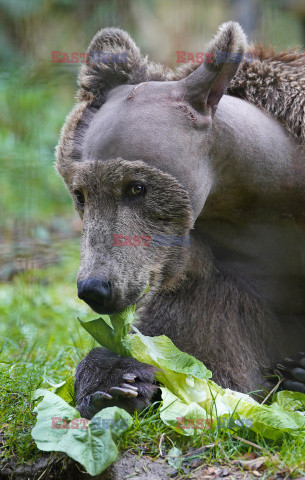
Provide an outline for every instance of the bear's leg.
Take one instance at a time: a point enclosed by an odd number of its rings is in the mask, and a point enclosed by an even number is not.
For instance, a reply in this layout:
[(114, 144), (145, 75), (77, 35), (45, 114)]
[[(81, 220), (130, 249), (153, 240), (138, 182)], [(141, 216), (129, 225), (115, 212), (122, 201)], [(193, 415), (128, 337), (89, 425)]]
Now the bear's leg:
[(112, 406), (117, 406), (124, 409), (130, 413), (137, 411), (141, 411), (155, 400), (161, 400), (160, 390), (154, 378), (155, 367), (139, 362), (134, 358), (119, 356), (103, 348), (95, 348), (80, 362), (76, 370), (75, 383), (75, 396), (77, 404), (77, 409), (84, 418), (90, 419), (99, 411), (104, 408)]

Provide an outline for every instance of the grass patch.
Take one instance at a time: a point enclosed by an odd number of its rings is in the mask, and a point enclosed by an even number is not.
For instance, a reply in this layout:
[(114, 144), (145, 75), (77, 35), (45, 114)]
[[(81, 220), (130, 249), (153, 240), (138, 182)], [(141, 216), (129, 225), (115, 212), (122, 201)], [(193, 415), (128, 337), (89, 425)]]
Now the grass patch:
[[(229, 430), (222, 429), (214, 431), (206, 429), (202, 433), (189, 437), (180, 435), (163, 424), (158, 415), (158, 410), (162, 409), (162, 405), (156, 408), (151, 408), (134, 417), (133, 426), (121, 438), (119, 447), (123, 450), (136, 452), (139, 456), (147, 454), (157, 458), (160, 454), (165, 457), (173, 445), (181, 450), (182, 465), (190, 465), (194, 459), (199, 459), (210, 465), (237, 465), (237, 460), (244, 462), (254, 460), (261, 457), (265, 458), (263, 464), (267, 470), (266, 476), (262, 471), (262, 478), (270, 478), (270, 475), (280, 473), (284, 476), (295, 478), (305, 473), (305, 446), (302, 441), (285, 439), (280, 443), (269, 441), (247, 429)], [(180, 472), (184, 473), (185, 469)]]
[(78, 325), (77, 316), (88, 316), (89, 310), (85, 304), (77, 299), (75, 280), (79, 241), (64, 241), (62, 247), (67, 253), (62, 255), (61, 263), (40, 271), (29, 271), (15, 276), (13, 281), (1, 286), (0, 299), (0, 333), (1, 337), (0, 360), (0, 403), (1, 433), (6, 440), (1, 455), (7, 458), (16, 452), (21, 462), (34, 458), (37, 452), (29, 434), (35, 420), (32, 413), (33, 405), (30, 393), (39, 387), (50, 387), (61, 382), (74, 371), (75, 366), (92, 346), (93, 342)]

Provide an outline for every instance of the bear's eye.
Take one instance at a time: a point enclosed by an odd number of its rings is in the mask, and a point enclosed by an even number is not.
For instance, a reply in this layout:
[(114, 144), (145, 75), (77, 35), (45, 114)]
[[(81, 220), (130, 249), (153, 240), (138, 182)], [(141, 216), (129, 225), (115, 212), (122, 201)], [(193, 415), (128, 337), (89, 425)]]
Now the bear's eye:
[(140, 183), (136, 182), (138, 183), (134, 183), (130, 184), (127, 190), (127, 194), (131, 197), (140, 196), (144, 195), (146, 192), (146, 187), (144, 184)]
[(85, 203), (85, 200), (83, 192), (80, 190), (75, 190), (74, 193), (77, 205), (80, 205), (78, 206), (83, 207)]

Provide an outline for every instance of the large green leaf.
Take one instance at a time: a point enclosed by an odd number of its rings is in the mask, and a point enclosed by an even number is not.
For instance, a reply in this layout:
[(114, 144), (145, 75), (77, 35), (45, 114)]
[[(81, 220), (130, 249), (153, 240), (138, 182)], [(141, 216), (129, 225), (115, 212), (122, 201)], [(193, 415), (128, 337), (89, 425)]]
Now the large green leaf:
[(115, 441), (121, 434), (125, 430), (131, 426), (132, 422), (132, 418), (126, 411), (116, 407), (110, 407), (101, 411), (92, 418), (90, 422), (88, 420), (80, 418), (80, 414), (77, 410), (66, 403), (62, 398), (48, 390), (42, 389), (38, 389), (35, 394), (36, 398), (43, 396), (43, 400), (35, 407), (37, 418), (36, 424), (32, 430), (32, 435), (39, 449), (45, 451), (59, 451), (64, 452), (72, 458), (82, 464), (86, 470), (91, 475), (96, 475), (100, 473), (110, 465), (118, 457), (118, 451)]
[(297, 392), (285, 391), (281, 391), (277, 393), (275, 397), (275, 401), (284, 409), (292, 412), (295, 411), (303, 412), (303, 415), (305, 415), (305, 394)]
[[(161, 418), (165, 423), (173, 428), (180, 433), (187, 435), (191, 435), (204, 429), (219, 428), (224, 428), (235, 429), (242, 426), (248, 428), (265, 437), (274, 440), (278, 440), (286, 434), (293, 436), (301, 436), (305, 438), (305, 417), (299, 412), (293, 412), (286, 410), (276, 402), (272, 403), (270, 406), (260, 405), (247, 395), (239, 394), (226, 389), (223, 394), (219, 394), (214, 387), (210, 384), (210, 394), (204, 402), (199, 403), (182, 401), (179, 397), (166, 388), (162, 388), (163, 408), (161, 414)], [(294, 397), (294, 392), (282, 392), (292, 394), (289, 396)]]

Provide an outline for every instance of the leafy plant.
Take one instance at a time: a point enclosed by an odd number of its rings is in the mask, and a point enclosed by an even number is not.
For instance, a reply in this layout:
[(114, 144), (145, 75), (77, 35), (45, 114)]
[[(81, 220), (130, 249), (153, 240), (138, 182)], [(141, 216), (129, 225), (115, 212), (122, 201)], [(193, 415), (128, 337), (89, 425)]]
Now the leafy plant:
[[(230, 429), (247, 428), (272, 440), (277, 440), (286, 436), (305, 439), (305, 411), (305, 394), (290, 392), (281, 392), (276, 395), (275, 400), (271, 405), (261, 405), (248, 395), (220, 387), (211, 380), (211, 373), (200, 361), (178, 349), (167, 336), (150, 337), (142, 335), (136, 327), (132, 327), (135, 333), (129, 334), (129, 329), (135, 318), (135, 305), (118, 314), (80, 323), (93, 338), (103, 346), (120, 355), (131, 356), (142, 362), (157, 366), (156, 379), (161, 383), (163, 405), (160, 415), (162, 421), (180, 434), (193, 435), (205, 429)], [(117, 458), (118, 452), (113, 442), (116, 438), (116, 429), (112, 433), (100, 427), (96, 431), (94, 425), (101, 419), (106, 418), (114, 424), (117, 419), (124, 419), (126, 423), (120, 433), (132, 425), (132, 417), (123, 410), (113, 407), (100, 411), (88, 424), (87, 433), (74, 432), (73, 421), (79, 418), (79, 412), (57, 395), (48, 391), (39, 390), (37, 395), (44, 395), (44, 400), (35, 408), (38, 414), (37, 421), (32, 433), (38, 447), (43, 450), (61, 450), (79, 461), (91, 475), (99, 473)], [(59, 432), (50, 430), (51, 418), (57, 417), (61, 413), (67, 423)], [(106, 449), (110, 454), (105, 454)]]

